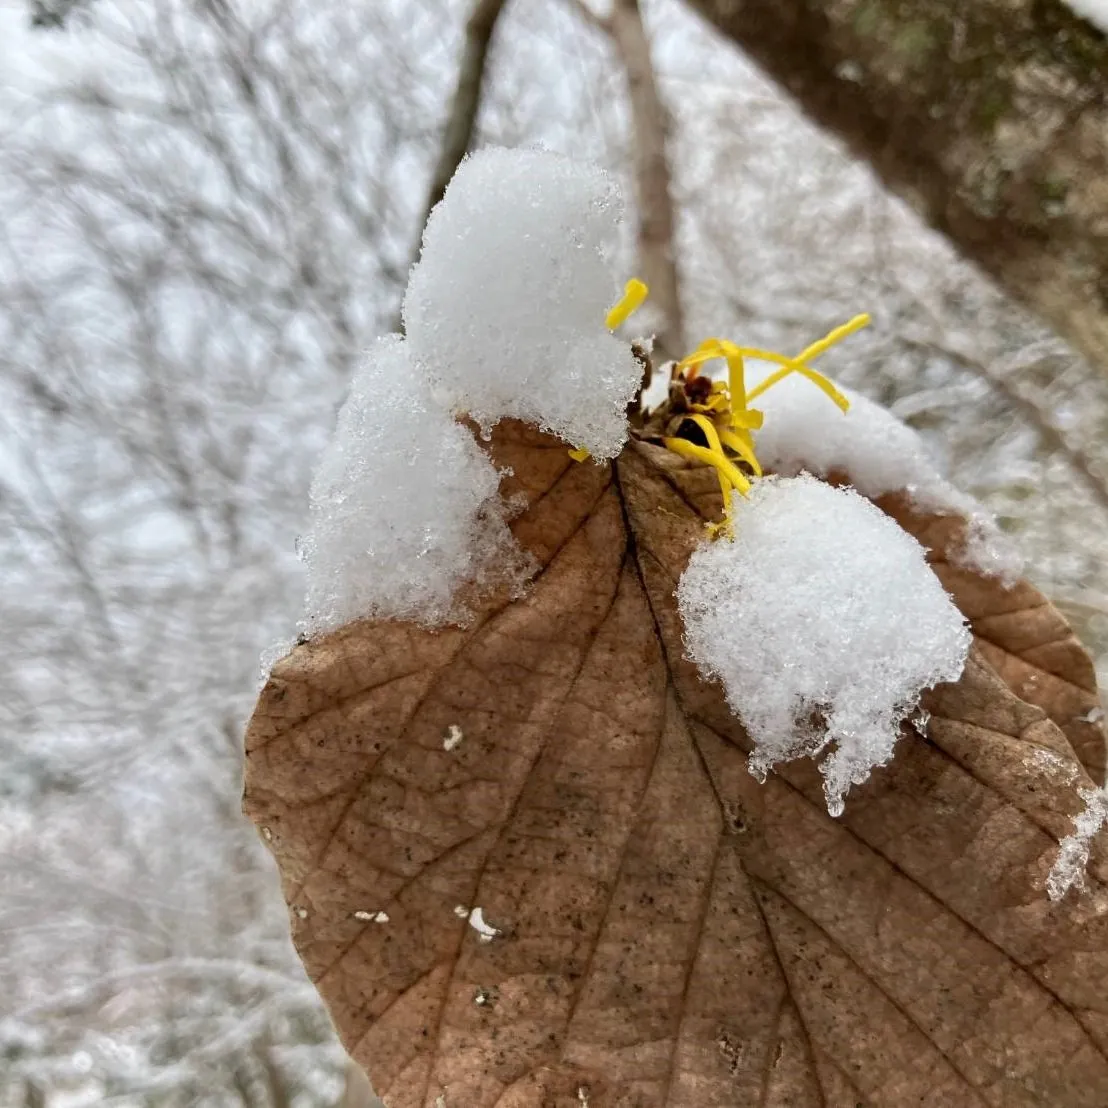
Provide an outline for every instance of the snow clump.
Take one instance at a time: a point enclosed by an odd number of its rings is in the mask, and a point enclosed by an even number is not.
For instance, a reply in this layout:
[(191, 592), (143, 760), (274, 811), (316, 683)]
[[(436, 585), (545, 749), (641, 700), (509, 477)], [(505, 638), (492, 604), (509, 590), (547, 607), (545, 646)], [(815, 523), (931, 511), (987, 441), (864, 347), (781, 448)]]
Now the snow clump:
[(623, 205), (617, 183), (602, 169), (545, 151), (489, 148), (470, 155), (461, 165), (424, 229), (422, 255), (411, 274), (402, 311), (411, 352), (455, 412), (466, 412), (487, 431), (499, 418), (512, 417), (531, 422), (602, 459), (615, 458), (627, 437), (626, 410), (644, 375), (630, 348), (605, 329), (605, 313), (619, 293), (613, 265)]
[(961, 676), (972, 638), (963, 617), (927, 564), (921, 544), (853, 489), (837, 489), (807, 474), (794, 478), (771, 477), (755, 482), (746, 500), (734, 493), (734, 537), (705, 542), (695, 551), (676, 589), (688, 654), (705, 676), (721, 680), (730, 706), (743, 723), (754, 745), (749, 761), (751, 772), (762, 781), (774, 765), (831, 748), (820, 765), (829, 814), (842, 814), (846, 792), (891, 758), (901, 723), (917, 709), (922, 691)]
[(378, 340), (366, 354), (338, 416), (335, 432), (321, 459), (311, 487), (311, 526), (300, 547), (309, 583), (302, 631), (312, 636), (361, 617), (411, 619), (430, 626), (466, 618), (455, 599), (458, 589), (466, 583), (519, 585), (525, 570), (524, 558), (509, 531), (498, 491), (499, 473), (471, 433), (433, 400), (427, 381), (412, 363), (407, 342), (394, 334)]
[(757, 405), (764, 413), (764, 424), (756, 436), (757, 454), (766, 470), (789, 476), (805, 471), (826, 477), (833, 472), (843, 473), (862, 495), (872, 497), (904, 490), (915, 507), (923, 512), (964, 515), (969, 524), (959, 562), (1010, 585), (1020, 578), (1023, 560), (989, 514), (971, 497), (952, 486), (941, 473), (921, 437), (882, 406), (841, 385), (839, 390), (851, 401), (846, 413), (828, 412), (827, 398), (798, 374), (792, 374), (758, 397)]
[(465, 159), (425, 228), (422, 256), (412, 270), (403, 308), (407, 337), (387, 336), (371, 347), (357, 375), (311, 486), (311, 526), (300, 547), (308, 578), (306, 613), (299, 629), (310, 637), (360, 618), (410, 619), (428, 627), (466, 620), (462, 589), (521, 588), (532, 568), (507, 527), (509, 511), (497, 492), (501, 475), (473, 435), (456, 417), (467, 413), (487, 432), (504, 416), (532, 422), (603, 459), (616, 456), (627, 436), (626, 408), (639, 386), (643, 371), (628, 345), (605, 328), (605, 313), (618, 296), (613, 264), (623, 203), (615, 182), (602, 169), (543, 151), (492, 148)]

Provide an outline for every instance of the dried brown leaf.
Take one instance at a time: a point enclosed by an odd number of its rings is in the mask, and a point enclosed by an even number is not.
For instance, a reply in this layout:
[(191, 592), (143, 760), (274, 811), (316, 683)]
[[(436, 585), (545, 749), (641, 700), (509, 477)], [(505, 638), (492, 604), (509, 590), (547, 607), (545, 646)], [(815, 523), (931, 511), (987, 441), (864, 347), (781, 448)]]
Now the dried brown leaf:
[(1025, 579), (1010, 588), (959, 563), (956, 555), (964, 540), (965, 523), (957, 517), (926, 515), (913, 510), (903, 495), (882, 497), (876, 502), (929, 550), (929, 559), (935, 571), (971, 623), (977, 645), (988, 662), (1020, 698), (1039, 707), (1062, 729), (1087, 771), (1099, 783), (1104, 782), (1106, 750), (1094, 664), (1060, 612)]
[[(758, 786), (744, 766), (748, 740), (719, 693), (683, 657), (673, 586), (720, 500), (713, 475), (652, 447), (632, 444), (614, 467), (570, 464), (563, 444), (512, 423), (499, 428), (491, 448), (529, 504), (514, 530), (543, 568), (524, 599), (487, 601), (471, 627), (430, 632), (392, 623), (358, 623), (296, 650), (274, 668), (247, 733), (246, 805), (280, 865), (296, 945), (346, 1044), (391, 1108), (706, 1108), (741, 1105), (1105, 1105), (1108, 1088), (1108, 859), (1094, 851), (1089, 892), (1052, 905), (1042, 886), (1088, 779), (1067, 740), (1069, 701), (1021, 695), (1015, 661), (1084, 689), (1084, 672), (1023, 587), (1013, 597), (956, 576), (943, 560), (945, 524), (902, 518), (935, 549), (938, 570), (972, 617), (979, 640), (962, 680), (931, 693), (929, 735), (902, 740), (892, 763), (850, 793), (843, 818), (827, 817), (818, 772), (801, 760)], [(498, 935), (486, 942), (464, 916), (475, 906)]]

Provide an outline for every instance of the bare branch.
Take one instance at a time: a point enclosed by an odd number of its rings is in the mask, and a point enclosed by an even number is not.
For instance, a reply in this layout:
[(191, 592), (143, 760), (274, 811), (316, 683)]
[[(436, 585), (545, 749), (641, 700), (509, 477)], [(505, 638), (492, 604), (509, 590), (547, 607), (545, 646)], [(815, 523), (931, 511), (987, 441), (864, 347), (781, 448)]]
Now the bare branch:
[(634, 176), (639, 213), (638, 262), (641, 275), (650, 287), (652, 303), (661, 314), (663, 321), (656, 339), (659, 361), (681, 356), (684, 351), (683, 322), (678, 274), (675, 260), (674, 239), (676, 222), (671, 193), (667, 147), (668, 115), (659, 97), (648, 41), (637, 0), (615, 0), (606, 26), (627, 76), (634, 134)]
[(571, 7), (580, 15), (583, 20), (596, 30), (607, 34), (611, 34), (611, 20), (601, 16), (584, 0), (570, 0)]
[(480, 103), (481, 89), (488, 52), (497, 21), (505, 5), (505, 0), (477, 0), (466, 26), (462, 57), (459, 67), (457, 82), (443, 134), (438, 160), (432, 175), (423, 223), (440, 199), (471, 144)]

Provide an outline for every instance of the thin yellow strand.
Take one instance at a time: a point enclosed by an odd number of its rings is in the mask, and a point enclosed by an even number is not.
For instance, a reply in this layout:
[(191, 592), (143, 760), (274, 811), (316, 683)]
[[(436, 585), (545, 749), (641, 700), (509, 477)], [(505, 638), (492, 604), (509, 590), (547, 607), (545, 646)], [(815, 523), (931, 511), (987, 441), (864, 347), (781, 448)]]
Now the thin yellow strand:
[(828, 378), (814, 370), (798, 359), (790, 358), (776, 353), (755, 348), (740, 348), (745, 356), (773, 363), (782, 366), (782, 370), (773, 374), (750, 392), (747, 396), (747, 401), (753, 400), (790, 373), (800, 373), (823, 391), (844, 413), (849, 407), (849, 402)]
[(676, 373), (685, 373), (686, 379), (690, 381), (698, 375), (699, 366), (707, 362), (724, 356), (716, 347), (718, 340), (707, 339), (695, 350), (677, 363)]
[(716, 453), (723, 454), (720, 438), (715, 426), (709, 419), (702, 415), (693, 414), (687, 417), (701, 429), (704, 434), (708, 444), (708, 448)]
[(753, 400), (793, 372), (800, 372), (824, 391), (845, 412), (849, 407), (849, 403), (827, 378), (805, 364), (824, 353), (833, 345), (869, 325), (871, 318), (868, 313), (861, 313), (805, 348), (795, 359), (786, 359), (768, 352), (758, 352), (761, 358), (784, 367), (769, 376), (748, 394), (747, 401)]
[(610, 330), (615, 330), (620, 326), (636, 311), (642, 306), (649, 293), (648, 285), (635, 277), (627, 281), (623, 295), (607, 313), (605, 321), (606, 327)]
[(666, 438), (662, 441), (668, 449), (680, 455), (712, 466), (732, 486), (745, 495), (751, 487), (751, 482), (735, 465), (722, 454), (680, 438)]
[(872, 317), (867, 313), (862, 313), (829, 332), (825, 337), (813, 343), (797, 356), (797, 361), (808, 362), (824, 353), (833, 345), (869, 325)]
[(754, 452), (752, 445), (743, 439), (740, 435), (733, 431), (721, 429), (718, 434), (719, 439), (748, 463), (757, 476), (763, 476), (763, 470)]
[[(624, 292), (618, 301), (608, 311), (605, 318), (605, 324), (608, 329), (613, 331), (623, 324), (631, 315), (641, 307), (649, 294), (649, 287), (638, 278), (631, 278), (626, 282)], [(570, 458), (580, 464), (589, 459), (590, 453), (582, 448), (568, 450)]]

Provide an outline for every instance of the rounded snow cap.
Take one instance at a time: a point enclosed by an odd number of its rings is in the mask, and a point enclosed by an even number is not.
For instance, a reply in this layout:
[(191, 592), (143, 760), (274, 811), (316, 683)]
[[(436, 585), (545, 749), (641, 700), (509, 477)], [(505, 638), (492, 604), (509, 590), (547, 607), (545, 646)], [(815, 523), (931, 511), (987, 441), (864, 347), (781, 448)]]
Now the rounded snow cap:
[(402, 310), (411, 353), (455, 412), (466, 412), (486, 429), (505, 416), (529, 421), (600, 458), (615, 458), (627, 437), (626, 408), (639, 387), (643, 371), (627, 345), (606, 330), (604, 312), (619, 292), (613, 266), (623, 202), (615, 180), (603, 170), (547, 151), (488, 148), (468, 156), (459, 168), (425, 227), (420, 261), (413, 267)]

